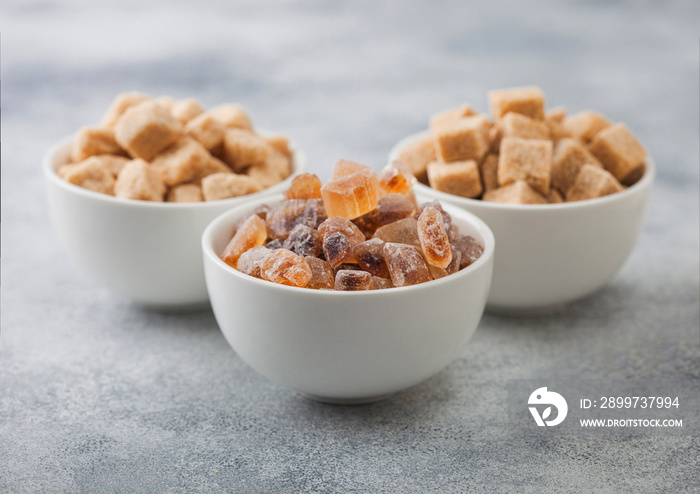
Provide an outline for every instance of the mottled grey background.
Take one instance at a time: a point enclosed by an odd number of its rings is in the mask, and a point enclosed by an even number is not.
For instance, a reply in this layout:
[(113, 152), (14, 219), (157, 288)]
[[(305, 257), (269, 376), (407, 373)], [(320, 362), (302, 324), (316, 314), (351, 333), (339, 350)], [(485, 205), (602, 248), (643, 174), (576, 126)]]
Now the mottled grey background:
[[(522, 437), (507, 427), (506, 390), (510, 378), (699, 378), (698, 57), (699, 2), (401, 2), (165, 2), (40, 2), (5, 0), (0, 7), (2, 38), (2, 335), (0, 341), (0, 492), (454, 492), (477, 491), (558, 492), (698, 492), (700, 437)], [(541, 85), (551, 106), (565, 104), (572, 112), (592, 107), (629, 126), (656, 158), (659, 170), (645, 231), (634, 254), (612, 283), (596, 294), (549, 315), (524, 319), (485, 316), (472, 342), (452, 365), (430, 380), (378, 404), (356, 408), (319, 405), (269, 383), (249, 369), (227, 346), (210, 312), (182, 314), (147, 312), (108, 292), (72, 268), (49, 223), (39, 160), (49, 145), (85, 124), (96, 123), (116, 92), (137, 89), (155, 95), (196, 96), (208, 105), (234, 100), (246, 105), (259, 125), (291, 135), (309, 154), (312, 169), (326, 179), (335, 158), (346, 157), (381, 167), (391, 146), (405, 135), (423, 128), (430, 113), (466, 101), (485, 111), (487, 89), (525, 84)]]

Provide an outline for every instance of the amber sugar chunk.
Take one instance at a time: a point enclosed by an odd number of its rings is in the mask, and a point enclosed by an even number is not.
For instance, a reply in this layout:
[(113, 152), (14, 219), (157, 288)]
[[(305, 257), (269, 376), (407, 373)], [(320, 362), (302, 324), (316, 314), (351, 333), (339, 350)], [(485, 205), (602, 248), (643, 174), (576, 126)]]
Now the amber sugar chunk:
[(236, 268), (238, 260), (243, 253), (255, 247), (262, 246), (267, 238), (267, 234), (265, 222), (256, 214), (252, 214), (240, 225), (235, 234), (224, 250), (221, 259), (232, 267)]
[(90, 157), (104, 154), (117, 155), (125, 155), (126, 153), (116, 141), (113, 130), (106, 128), (99, 128), (85, 127), (80, 129), (73, 140), (72, 149), (72, 158), (74, 162), (80, 162)]
[(415, 177), (408, 167), (405, 166), (402, 162), (395, 160), (384, 168), (378, 175), (378, 181), (381, 193), (386, 194), (396, 193), (401, 194), (406, 194), (411, 191), (416, 181)]
[(320, 224), (327, 218), (324, 206), (322, 201), (317, 199), (305, 200), (296, 199), (292, 200), (283, 201), (270, 209), (267, 215), (266, 219), (269, 236), (273, 239), (285, 239), (298, 224), (302, 224), (314, 229), (318, 229)]
[(544, 94), (540, 88), (536, 87), (518, 87), (506, 89), (493, 90), (488, 93), (489, 104), (492, 116), (495, 121), (499, 120), (510, 112), (518, 113), (533, 119), (540, 120), (544, 118), (545, 99)]
[(162, 201), (166, 191), (166, 187), (158, 173), (147, 163), (140, 159), (134, 159), (125, 164), (119, 173), (114, 186), (114, 196), (122, 198), (129, 199), (153, 201)]
[(476, 116), (467, 117), (436, 129), (433, 134), (435, 139), (437, 156), (442, 161), (446, 163), (457, 161), (472, 160), (480, 160), (489, 148), (489, 141), (488, 136), (489, 126), (487, 118), (481, 114)]
[(344, 263), (354, 262), (353, 247), (355, 246), (347, 236), (340, 232), (336, 232), (324, 237), (322, 248), (325, 258), (332, 268), (335, 268)]
[(591, 165), (584, 165), (579, 172), (574, 182), (567, 192), (565, 197), (568, 202), (595, 198), (621, 191), (624, 189), (611, 173), (599, 167)]
[(519, 180), (508, 185), (491, 190), (485, 193), (482, 199), (488, 202), (495, 202), (507, 204), (543, 204), (548, 203), (547, 198), (534, 189), (525, 181)]
[(624, 185), (631, 185), (637, 182), (642, 176), (645, 170), (646, 150), (632, 134), (624, 124), (616, 124), (599, 132), (592, 141), (589, 148), (592, 153), (616, 179)]
[(443, 219), (444, 224), (445, 228), (449, 233), (455, 231), (456, 227), (452, 223), (452, 219), (451, 215), (442, 208), (442, 206), (438, 200), (434, 200), (434, 201), (422, 203), (418, 208), (414, 218), (419, 218), (422, 213), (426, 208), (431, 207), (437, 209), (440, 213)]
[(409, 144), (400, 151), (398, 158), (404, 165), (408, 167), (412, 174), (422, 183), (427, 183), (427, 164), (437, 160), (437, 156), (436, 147), (432, 135), (417, 140)]
[(410, 217), (388, 224), (377, 229), (373, 238), (378, 238), (386, 242), (406, 244), (417, 247), (420, 246), (417, 229), (417, 221), (414, 217)]
[(602, 164), (591, 154), (579, 140), (571, 138), (564, 138), (559, 141), (554, 149), (551, 172), (552, 185), (562, 193), (565, 194), (573, 183), (582, 166), (589, 164), (603, 168)]
[(473, 160), (467, 160), (465, 161), (457, 161), (449, 163), (433, 162), (428, 165), (428, 173), (429, 183), (432, 188), (451, 194), (469, 198), (474, 198), (482, 195), (483, 187), (477, 162)]
[(362, 170), (346, 176), (330, 181), (321, 188), (321, 192), (324, 204), (329, 217), (339, 216), (349, 219), (353, 219), (369, 212), (376, 207), (379, 196), (379, 188), (376, 174), (371, 170)]
[(366, 215), (360, 218), (366, 217), (372, 222), (378, 227), (383, 226), (408, 217), (412, 215), (416, 208), (414, 203), (402, 194), (387, 194), (380, 197), (376, 208)]
[(378, 238), (375, 238), (358, 244), (353, 247), (353, 255), (360, 267), (374, 276), (382, 277), (386, 278), (390, 275), (383, 254), (384, 241)]
[(580, 112), (576, 114), (565, 118), (560, 122), (566, 130), (579, 139), (584, 142), (589, 142), (601, 131), (612, 124), (601, 114), (597, 112), (588, 110)]
[(149, 161), (164, 149), (173, 143), (181, 136), (181, 123), (160, 105), (151, 101), (146, 101), (126, 109), (116, 122), (114, 128), (115, 139), (118, 144), (129, 153), (130, 157), (139, 158)]
[(421, 214), (417, 221), (417, 228), (418, 236), (423, 253), (426, 260), (430, 265), (445, 269), (449, 265), (452, 260), (452, 255), (450, 245), (450, 240), (441, 214), (436, 208), (430, 207), (426, 207)]
[[(463, 269), (467, 267), (477, 260), (483, 253), (483, 248), (472, 236), (460, 236), (460, 237), (453, 239), (451, 244), (453, 251), (459, 252), (459, 269)], [(449, 266), (448, 270), (456, 271), (455, 266)]]
[(525, 181), (536, 190), (545, 196), (549, 194), (551, 177), (552, 142), (547, 140), (524, 139), (511, 137), (503, 138), (501, 143), (497, 175), (499, 184), (503, 186), (521, 180)]
[(336, 275), (334, 286), (335, 290), (344, 291), (354, 291), (371, 290), (373, 286), (372, 275), (366, 271), (350, 270), (339, 270)]
[(317, 175), (309, 173), (306, 173), (295, 176), (285, 194), (284, 192), (285, 199), (321, 199), (321, 191), (322, 183)]
[(399, 287), (423, 283), (431, 280), (432, 276), (424, 259), (416, 247), (392, 242), (387, 242), (384, 246), (383, 251), (393, 285)]
[(331, 217), (322, 222), (318, 227), (318, 230), (322, 241), (332, 234), (338, 232), (342, 233), (344, 235), (349, 239), (353, 246), (366, 240), (366, 238), (355, 224), (345, 218), (339, 217)]
[(278, 249), (269, 254), (262, 262), (260, 267), (262, 279), (289, 286), (304, 287), (308, 284), (312, 277), (312, 271), (304, 258), (286, 249)]
[(319, 234), (317, 230), (303, 224), (297, 224), (283, 243), (283, 248), (287, 249), (301, 256), (317, 256), (321, 251), (321, 242)]
[(306, 287), (312, 289), (333, 289), (335, 282), (335, 275), (333, 270), (327, 262), (316, 257), (306, 256), (305, 259), (311, 270), (312, 276)]
[(338, 159), (335, 164), (332, 179), (334, 180), (345, 176), (350, 175), (359, 171), (366, 171), (371, 169), (368, 166), (348, 160)]
[(239, 258), (237, 264), (237, 269), (243, 273), (257, 278), (261, 278), (261, 267), (262, 261), (273, 251), (264, 246), (258, 246), (244, 252)]
[(376, 290), (393, 288), (394, 286), (390, 278), (387, 278), (372, 276), (372, 290)]

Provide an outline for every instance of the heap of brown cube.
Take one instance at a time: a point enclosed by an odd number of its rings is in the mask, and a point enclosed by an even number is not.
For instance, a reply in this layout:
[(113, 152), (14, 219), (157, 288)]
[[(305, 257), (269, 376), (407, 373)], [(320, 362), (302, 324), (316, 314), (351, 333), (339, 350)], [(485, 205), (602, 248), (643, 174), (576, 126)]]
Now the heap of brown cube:
[(437, 201), (418, 205), (412, 191), (416, 179), (406, 166), (398, 162), (390, 163), (378, 175), (367, 166), (345, 160), (338, 160), (331, 180), (323, 186), (316, 174), (301, 174), (294, 178), (281, 203), (271, 207), (263, 206), (257, 208), (239, 222), (221, 256), (225, 263), (247, 275), (288, 286), (345, 291), (373, 290), (413, 285), (445, 277), (469, 266), (481, 256), (483, 248), (474, 238), (461, 234), (449, 215)]
[(78, 132), (72, 144), (71, 162), (58, 168), (59, 175), (69, 182), (93, 191), (128, 199), (173, 202), (197, 202), (224, 199), (256, 192), (280, 182), (290, 175), (292, 168), (292, 153), (287, 139), (281, 136), (262, 136), (255, 133), (248, 115), (238, 104), (224, 104), (206, 111), (197, 100), (191, 98), (175, 101), (168, 97), (152, 98), (136, 92), (119, 94), (105, 116), (100, 127), (85, 127)]
[(492, 91), (488, 94), (492, 120), (467, 105), (439, 112), (430, 118), (430, 134), (411, 143), (401, 150), (398, 157), (421, 182), (437, 190), (464, 197), (509, 204), (544, 204), (592, 199), (617, 192), (637, 182), (645, 173), (646, 151), (624, 124), (613, 124), (597, 112), (585, 111), (569, 116), (562, 106), (545, 112), (545, 94), (537, 87), (521, 87)]

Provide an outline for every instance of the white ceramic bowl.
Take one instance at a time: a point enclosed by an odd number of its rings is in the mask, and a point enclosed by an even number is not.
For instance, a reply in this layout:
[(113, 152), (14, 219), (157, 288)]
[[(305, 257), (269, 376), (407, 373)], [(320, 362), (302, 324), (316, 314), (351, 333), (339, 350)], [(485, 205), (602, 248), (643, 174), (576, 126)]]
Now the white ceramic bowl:
[(236, 353), (253, 368), (271, 380), (296, 390), (315, 400), (333, 403), (359, 403), (375, 401), (426, 379), (442, 369), (455, 358), (471, 337), (481, 318), (489, 289), (493, 266), (494, 238), (488, 227), (473, 215), (457, 208), (446, 206), (460, 230), (475, 237), (484, 247), (484, 253), (474, 264), (459, 272), (441, 279), (414, 286), (364, 292), (334, 292), (284, 286), (245, 275), (226, 265), (219, 257), (230, 237), (234, 223), (259, 203), (275, 204), (282, 196), (276, 196), (239, 207), (220, 216), (207, 227), (202, 239), (206, 279), (213, 310), (221, 330)]
[[(416, 189), (419, 193), (442, 202), (451, 203), (478, 216), (488, 224), (497, 240), (494, 274), (487, 311), (519, 313), (544, 310), (588, 295), (602, 287), (617, 273), (631, 253), (643, 228), (649, 196), (655, 173), (654, 162), (649, 158), (646, 172), (640, 181), (624, 191), (600, 198), (569, 203), (536, 205), (509, 205), (464, 198), (435, 190), (420, 183)], [(410, 143), (427, 135), (423, 132), (404, 138), (391, 151), (390, 160), (396, 159), (400, 150)]]
[(142, 304), (153, 307), (172, 308), (198, 307), (206, 304), (208, 300), (202, 264), (200, 242), (202, 233), (209, 222), (220, 214), (240, 204), (287, 189), (293, 176), (303, 172), (308, 164), (305, 154), (294, 145), (293, 174), (282, 182), (255, 194), (217, 201), (196, 203), (162, 203), (122, 199), (88, 190), (66, 182), (57, 175), (57, 168), (68, 161), (72, 138), (67, 138), (52, 147), (44, 156), (43, 168), (48, 187), (49, 206), (55, 229), (64, 246), (76, 265), (101, 284)]

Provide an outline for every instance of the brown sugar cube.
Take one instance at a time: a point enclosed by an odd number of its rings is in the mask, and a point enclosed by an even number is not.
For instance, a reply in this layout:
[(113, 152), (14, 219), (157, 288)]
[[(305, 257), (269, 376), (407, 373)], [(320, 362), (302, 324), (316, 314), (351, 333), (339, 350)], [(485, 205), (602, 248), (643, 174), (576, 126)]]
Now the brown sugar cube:
[(128, 108), (115, 124), (115, 138), (118, 144), (128, 152), (130, 156), (143, 159), (149, 161), (161, 151), (177, 140), (180, 136), (181, 124), (169, 112), (159, 105), (151, 101), (147, 101)]
[(546, 119), (545, 122), (549, 129), (550, 139), (556, 144), (559, 140), (573, 137), (570, 131), (565, 128), (563, 124), (553, 120)]
[(205, 148), (197, 141), (188, 136), (184, 136), (168, 147), (153, 159), (152, 163), (152, 167), (161, 174), (163, 180), (166, 185), (171, 186), (177, 185), (181, 183), (192, 181), (209, 162), (212, 158)]
[(483, 195), (483, 200), (489, 202), (495, 202), (509, 204), (546, 204), (548, 200), (530, 186), (527, 182), (518, 179), (518, 181), (502, 187), (488, 191)]
[(584, 142), (589, 142), (602, 130), (612, 125), (604, 116), (597, 112), (588, 110), (589, 111), (583, 111), (569, 117), (565, 118), (562, 124), (567, 131)]
[(224, 146), (223, 159), (232, 169), (238, 173), (242, 172), (249, 167), (255, 165), (261, 165), (273, 154), (280, 154), (262, 137), (241, 129), (227, 129), (224, 138)]
[(209, 156), (208, 160), (204, 164), (198, 171), (194, 177), (190, 182), (200, 185), (203, 178), (204, 178), (215, 173), (235, 173), (224, 162), (218, 159), (213, 156)]
[(135, 159), (130, 161), (123, 167), (118, 176), (114, 188), (114, 195), (121, 198), (130, 199), (163, 202), (163, 197), (166, 191), (166, 187), (158, 173), (146, 162), (140, 159)]
[(622, 190), (624, 189), (611, 173), (599, 167), (587, 164), (582, 167), (577, 176), (575, 181), (569, 189), (566, 195), (567, 202), (577, 201), (605, 196)]
[(624, 185), (631, 185), (637, 182), (642, 176), (645, 170), (646, 150), (632, 134), (624, 124), (620, 123), (607, 128), (599, 132), (590, 144), (589, 149), (592, 153), (617, 180)]
[(236, 104), (223, 104), (211, 109), (208, 113), (216, 120), (223, 124), (226, 128), (236, 128), (252, 130), (252, 124), (250, 119), (242, 107)]
[(127, 155), (121, 147), (116, 141), (112, 130), (107, 128), (99, 128), (83, 127), (77, 133), (72, 146), (72, 158), (75, 163), (80, 162), (92, 156), (107, 154), (118, 155)]
[(291, 165), (290, 161), (287, 157), (276, 151), (274, 151), (263, 163), (254, 165), (250, 167), (246, 170), (247, 175), (256, 180), (265, 188), (269, 187), (278, 183), (288, 177), (291, 173)]
[[(127, 157), (107, 154), (97, 156), (93, 156), (82, 162), (90, 161), (91, 162), (99, 163), (107, 168), (115, 179), (125, 164), (130, 161)], [(63, 172), (67, 172), (71, 167), (80, 163), (73, 163), (75, 164), (65, 165), (59, 168), (58, 172), (61, 177)]]
[(428, 165), (428, 174), (430, 186), (437, 190), (464, 197), (471, 198), (477, 197), (481, 194), (483, 190), (477, 162), (472, 160), (447, 163), (433, 162)]
[(205, 201), (217, 200), (241, 196), (260, 191), (262, 187), (257, 181), (245, 175), (241, 175), (233, 173), (215, 173), (202, 179), (201, 185), (202, 189), (202, 193)]
[(545, 99), (542, 90), (537, 87), (519, 87), (515, 88), (489, 91), (488, 95), (491, 113), (494, 120), (497, 121), (510, 112), (518, 113), (537, 120), (542, 120), (544, 116)]
[(502, 137), (517, 137), (527, 139), (550, 139), (550, 134), (549, 126), (543, 121), (539, 120), (535, 120), (519, 113), (509, 112), (499, 120), (498, 125)]
[(552, 188), (548, 197), (547, 198), (548, 202), (553, 204), (556, 203), (560, 203), (564, 202), (564, 199), (562, 195), (556, 188)]
[(270, 136), (265, 136), (264, 139), (275, 149), (281, 153), (288, 158), (292, 160), (293, 153), (290, 144), (289, 139), (283, 136), (279, 135), (274, 135)]
[(489, 145), (488, 138), (489, 124), (485, 116), (480, 115), (463, 118), (452, 123), (441, 127), (434, 132), (436, 143), (436, 151), (439, 158), (445, 163), (468, 160), (479, 160), (487, 152)]
[(191, 183), (174, 186), (170, 189), (165, 200), (168, 202), (199, 202), (203, 201), (202, 191), (200, 186), (196, 184)]
[(169, 111), (171, 111), (175, 102), (175, 100), (170, 96), (165, 95), (167, 96), (161, 96), (154, 99), (152, 100), (161, 106), (165, 109)]
[(498, 155), (490, 153), (482, 160), (479, 166), (479, 169), (484, 191), (495, 189), (499, 186), (497, 177), (498, 161), (499, 159)]
[(96, 157), (92, 157), (80, 163), (65, 165), (58, 170), (59, 175), (68, 182), (86, 189), (105, 194), (112, 195), (114, 191), (115, 180), (109, 168), (104, 162)]
[(569, 188), (573, 183), (579, 171), (583, 165), (588, 164), (594, 165), (602, 168), (602, 164), (592, 155), (578, 139), (570, 138), (564, 138), (559, 141), (554, 148), (552, 162), (551, 175), (552, 185), (558, 189), (562, 194), (566, 194)]
[(490, 124), (488, 134), (489, 149), (489, 153), (498, 155), (500, 151), (501, 132), (497, 124)]
[(342, 159), (338, 159), (335, 164), (332, 179), (333, 180), (352, 174), (356, 172), (361, 171), (371, 170), (371, 168), (365, 165), (348, 160)]
[(462, 118), (477, 115), (477, 113), (469, 104), (465, 104), (459, 107), (442, 111), (431, 116), (429, 127), (433, 131), (445, 125), (447, 125)]
[(412, 142), (400, 151), (398, 158), (404, 165), (406, 165), (416, 178), (423, 183), (427, 183), (427, 164), (438, 159), (434, 140), (432, 135)]
[(191, 120), (204, 112), (204, 109), (200, 103), (195, 98), (188, 98), (186, 99), (177, 101), (172, 106), (171, 110), (172, 115), (180, 121), (183, 126)]
[(547, 140), (524, 139), (512, 137), (502, 139), (499, 158), (497, 175), (499, 184), (503, 186), (519, 180), (523, 180), (530, 184), (533, 188), (545, 196), (549, 194), (550, 189), (552, 150), (552, 142)]
[(119, 94), (118, 94), (103, 118), (101, 124), (103, 127), (112, 128), (127, 109), (130, 107), (149, 100), (148, 96), (139, 92), (128, 92)]
[(195, 139), (203, 145), (208, 151), (218, 150), (222, 145), (226, 131), (226, 127), (207, 113), (203, 113), (188, 121), (184, 128), (184, 133)]
[(545, 121), (551, 121), (559, 123), (563, 123), (563, 122), (567, 115), (567, 111), (565, 107), (561, 106), (550, 109), (545, 113)]

